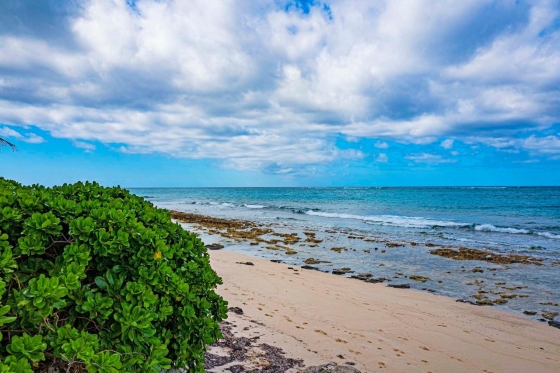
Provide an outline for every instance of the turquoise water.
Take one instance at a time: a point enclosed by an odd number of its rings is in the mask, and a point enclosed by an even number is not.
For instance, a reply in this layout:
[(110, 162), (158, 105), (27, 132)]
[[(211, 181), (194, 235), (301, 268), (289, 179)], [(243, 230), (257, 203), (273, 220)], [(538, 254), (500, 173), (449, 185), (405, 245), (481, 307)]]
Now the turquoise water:
[(486, 248), (502, 252), (515, 252), (550, 258), (560, 258), (560, 187), (468, 187), (446, 188), (380, 188), (194, 188), (162, 189), (134, 189), (133, 191), (162, 207), (205, 213), (211, 215), (244, 218), (254, 220), (291, 220), (295, 222), (352, 228), (390, 237), (405, 237), (411, 240), (455, 244), (476, 248)]
[[(134, 193), (144, 197), (159, 207), (220, 217), (250, 220), (265, 224), (280, 233), (297, 233), (303, 240), (291, 246), (297, 253), (289, 256), (283, 251), (268, 250), (266, 245), (251, 245), (247, 242), (239, 242), (216, 235), (209, 235), (202, 231), (197, 232), (206, 243), (221, 242), (230, 250), (265, 259), (277, 259), (292, 265), (302, 265), (308, 257), (328, 261), (315, 266), (329, 273), (336, 268), (349, 267), (357, 273), (368, 273), (375, 277), (383, 277), (391, 284), (407, 283), (414, 289), (475, 302), (481, 294), (492, 301), (499, 300), (505, 294), (508, 303), (494, 305), (499, 308), (520, 314), (524, 311), (538, 312), (531, 318), (543, 321), (545, 312), (560, 312), (560, 265), (554, 265), (560, 258), (560, 187), (527, 188), (496, 187), (492, 188), (218, 188), (132, 189)], [(481, 261), (458, 261), (430, 254), (435, 245), (484, 249), (499, 253), (517, 253), (542, 258), (542, 266), (517, 264), (500, 265)], [(304, 231), (313, 231), (322, 242), (317, 245), (306, 244)], [(409, 279), (413, 275), (428, 277), (427, 282), (417, 282)], [(331, 251), (335, 247), (345, 247), (346, 251), (339, 252)], [(187, 230), (195, 226), (184, 225)], [(358, 234), (364, 239), (355, 239)]]

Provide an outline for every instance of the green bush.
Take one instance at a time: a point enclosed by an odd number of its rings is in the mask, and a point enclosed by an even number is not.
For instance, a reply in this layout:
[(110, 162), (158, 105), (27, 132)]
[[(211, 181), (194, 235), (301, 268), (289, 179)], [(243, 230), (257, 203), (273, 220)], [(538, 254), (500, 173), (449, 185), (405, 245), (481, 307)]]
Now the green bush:
[(210, 267), (208, 254), (201, 240), (171, 221), (169, 213), (119, 187), (106, 188), (94, 183), (79, 183), (50, 188), (37, 185), (29, 187), (0, 178), (0, 372), (21, 372), (46, 371), (50, 366), (64, 371), (113, 372), (130, 371), (147, 372), (186, 367), (195, 372), (204, 372), (204, 348), (220, 337), (219, 322), (226, 317), (227, 303), (212, 290), (222, 281)]

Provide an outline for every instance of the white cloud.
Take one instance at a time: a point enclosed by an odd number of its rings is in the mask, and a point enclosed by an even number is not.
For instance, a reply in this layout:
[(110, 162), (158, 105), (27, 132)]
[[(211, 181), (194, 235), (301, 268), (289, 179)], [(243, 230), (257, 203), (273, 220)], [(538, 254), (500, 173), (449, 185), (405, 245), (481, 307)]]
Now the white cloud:
[(93, 144), (81, 141), (77, 141), (77, 140), (73, 142), (76, 147), (84, 149), (87, 151), (92, 151), (96, 149), (96, 146)]
[[(378, 139), (374, 147), (387, 150), (389, 140), (419, 144), (435, 143), (444, 136), (460, 141), (477, 140), (501, 149), (519, 148), (537, 154), (556, 154), (555, 142), (544, 134), (519, 140), (530, 129), (538, 132), (560, 121), (560, 31), (554, 26), (560, 18), (558, 2), (543, 0), (521, 5), (513, 2), (497, 2), (489, 12), (487, 0), (439, 3), (437, 7), (427, 0), (330, 1), (330, 16), (318, 2), (307, 15), (271, 0), (261, 2), (137, 1), (134, 10), (123, 0), (88, 0), (73, 9), (56, 38), (29, 24), (24, 33), (0, 27), (0, 123), (16, 126), (35, 125), (57, 137), (90, 147), (92, 140), (122, 148), (122, 152), (163, 153), (176, 157), (217, 159), (225, 167), (295, 172), (295, 168), (365, 156), (358, 150), (340, 150), (335, 146), (337, 137), (352, 139), (357, 144), (361, 138)], [(432, 154), (410, 155), (413, 162), (446, 163)], [(30, 134), (21, 137), (21, 141), (38, 142), (43, 138)], [(444, 140), (440, 146), (452, 150), (454, 140)], [(48, 12), (36, 16), (49, 18)]]
[(375, 159), (376, 162), (383, 163), (387, 163), (388, 161), (388, 156), (385, 154), (384, 153), (380, 153)]
[(446, 159), (441, 156), (442, 155), (437, 155), (425, 153), (420, 153), (422, 154), (416, 154), (405, 156), (404, 158), (412, 161), (416, 163), (440, 164), (443, 163), (453, 163), (457, 161), (454, 159)]
[(440, 143), (440, 146), (447, 150), (452, 149), (454, 142), (454, 140), (452, 139), (446, 139)]
[(389, 144), (387, 142), (379, 141), (379, 140), (373, 145), (377, 148), (382, 149), (387, 149), (389, 148)]
[(25, 133), (24, 135), (8, 127), (0, 127), (0, 137), (11, 137), (16, 139), (27, 143), (31, 143), (35, 144), (42, 143), (45, 141), (43, 138), (33, 133)]

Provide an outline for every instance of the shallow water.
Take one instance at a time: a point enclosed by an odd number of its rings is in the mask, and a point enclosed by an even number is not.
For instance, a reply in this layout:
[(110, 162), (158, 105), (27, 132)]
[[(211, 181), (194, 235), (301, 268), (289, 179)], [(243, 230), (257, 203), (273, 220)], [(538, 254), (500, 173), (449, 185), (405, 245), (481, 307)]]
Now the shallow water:
[[(393, 283), (408, 283), (414, 288), (448, 296), (476, 301), (472, 296), (481, 294), (491, 300), (506, 299), (507, 303), (496, 306), (514, 312), (533, 311), (538, 313), (533, 318), (542, 318), (542, 311), (560, 312), (560, 307), (553, 304), (560, 303), (560, 265), (550, 265), (560, 259), (560, 188), (506, 188), (195, 188), (173, 189), (132, 189), (134, 193), (144, 197), (159, 207), (220, 217), (250, 220), (271, 225), (278, 233), (296, 233), (305, 239), (304, 231), (313, 231), (322, 242), (315, 246), (299, 242), (293, 246), (297, 254), (287, 255), (282, 251), (268, 250), (261, 245), (257, 246), (225, 240), (229, 250), (269, 259), (280, 259), (289, 264), (301, 265), (304, 260), (311, 257), (332, 262), (315, 265), (321, 269), (330, 271), (334, 268), (350, 267), (355, 273), (369, 273), (376, 277), (386, 277)], [(517, 264), (501, 265), (478, 261), (458, 261), (429, 254), (432, 245), (485, 249), (500, 253), (517, 253), (543, 258), (543, 266)], [(427, 276), (427, 282), (410, 281), (409, 275)], [(225, 241), (217, 236), (204, 235), (204, 242)], [(329, 250), (334, 247), (343, 247), (348, 250), (339, 253)], [(386, 244), (395, 242), (402, 246), (395, 247)]]

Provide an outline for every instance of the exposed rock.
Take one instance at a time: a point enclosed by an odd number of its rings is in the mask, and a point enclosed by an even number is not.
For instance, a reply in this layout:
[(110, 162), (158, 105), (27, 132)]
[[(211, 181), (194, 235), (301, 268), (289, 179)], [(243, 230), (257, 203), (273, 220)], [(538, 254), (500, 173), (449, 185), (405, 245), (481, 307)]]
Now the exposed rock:
[(397, 243), (389, 242), (388, 244), (387, 242), (385, 246), (389, 248), (400, 247), (406, 246), (405, 245), (401, 243)]
[(560, 329), (560, 322), (558, 321), (548, 321), (548, 323), (549, 325)]
[(475, 249), (471, 249), (463, 247), (459, 247), (458, 251), (456, 250), (446, 248), (431, 250), (430, 254), (436, 255), (457, 260), (477, 260), (489, 262), (497, 264), (509, 264), (518, 263), (525, 264), (542, 265), (542, 258), (536, 258), (524, 255), (514, 254), (496, 254), (488, 251)]
[(494, 303), (490, 300), (486, 298), (485, 299), (477, 300), (476, 305), (481, 306), (493, 306)]
[(343, 268), (335, 269), (332, 270), (332, 273), (338, 275), (343, 275), (349, 273), (353, 273), (355, 272), (350, 269), (352, 268), (344, 267)]
[(212, 243), (214, 244), (209, 244), (205, 246), (207, 249), (212, 250), (219, 250), (224, 248), (224, 245), (217, 243)]
[(555, 317), (558, 316), (559, 313), (558, 312), (544, 311), (542, 313), (542, 317), (548, 320), (554, 320)]
[(537, 314), (537, 312), (535, 311), (528, 311), (526, 310), (522, 312), (526, 315), (532, 316)]
[(330, 250), (335, 252), (340, 253), (343, 251), (347, 251), (347, 249), (342, 247), (333, 247), (335, 248), (331, 248)]
[(410, 284), (389, 284), (386, 286), (393, 288), (404, 289), (408, 289), (410, 288)]
[(271, 261), (272, 262), (277, 263), (281, 263), (284, 261), (276, 259), (273, 259), (269, 261)]
[(463, 299), (457, 299), (456, 302), (465, 303), (473, 305), (476, 305), (476, 303), (472, 301)]
[(408, 277), (410, 278), (410, 279), (415, 281), (424, 282), (428, 281), (430, 279), (427, 277), (416, 275), (412, 275)]
[(304, 259), (304, 263), (309, 264), (316, 264), (327, 263), (331, 263), (330, 261), (326, 261), (313, 258), (309, 258), (305, 260)]
[(314, 270), (320, 271), (319, 270), (317, 267), (310, 266), (308, 265), (304, 265), (300, 267), (303, 269)]
[(386, 281), (390, 281), (392, 280), (382, 277), (378, 278), (371, 278), (366, 280), (367, 283), (381, 283)]
[(236, 264), (248, 265), (249, 266), (253, 266), (255, 265), (251, 262), (236, 262)]

